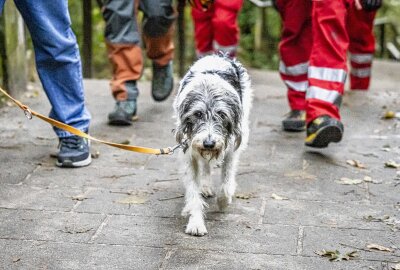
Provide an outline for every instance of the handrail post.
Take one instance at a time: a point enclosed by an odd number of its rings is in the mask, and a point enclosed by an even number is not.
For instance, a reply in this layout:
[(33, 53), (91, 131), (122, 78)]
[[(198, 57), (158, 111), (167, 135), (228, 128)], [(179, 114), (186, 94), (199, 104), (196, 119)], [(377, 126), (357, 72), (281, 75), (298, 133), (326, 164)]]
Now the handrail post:
[(82, 51), (83, 73), (83, 77), (86, 78), (91, 78), (92, 76), (92, 13), (92, 1), (90, 0), (84, 0), (82, 1), (83, 7), (83, 38)]
[(184, 17), (185, 19), (185, 0), (178, 0), (178, 4), (177, 8), (178, 14), (177, 24), (178, 28), (178, 40), (179, 48), (178, 52), (179, 64), (179, 68), (178, 72), (180, 77), (184, 76), (185, 70), (185, 53), (186, 49), (185, 32)]
[(382, 58), (384, 57), (385, 47), (385, 23), (382, 23), (380, 26), (380, 57)]

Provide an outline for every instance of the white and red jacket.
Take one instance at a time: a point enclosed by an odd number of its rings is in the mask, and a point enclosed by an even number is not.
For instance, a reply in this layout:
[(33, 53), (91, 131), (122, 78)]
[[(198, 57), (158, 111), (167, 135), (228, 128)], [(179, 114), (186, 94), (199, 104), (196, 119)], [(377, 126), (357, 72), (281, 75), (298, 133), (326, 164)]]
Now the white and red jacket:
[(196, 52), (199, 58), (203, 56), (214, 52), (221, 51), (233, 57), (236, 55), (239, 39), (239, 28), (237, 20), (239, 12), (243, 4), (243, 0), (215, 0), (213, 4), (209, 8), (205, 10), (201, 7), (200, 0), (193, 0), (194, 4), (192, 8), (192, 16), (194, 23), (195, 32)]
[(321, 115), (326, 115), (340, 120), (339, 108), (347, 74), (347, 53), (349, 49), (352, 69), (351, 82), (351, 89), (367, 89), (369, 85), (370, 70), (374, 49), (374, 40), (372, 30), (375, 12), (357, 11), (352, 0), (318, 1), (290, 0), (277, 0), (277, 6), (283, 20), (283, 33), (279, 48), (281, 56), (280, 74), (288, 89), (288, 100), (292, 110), (307, 110), (307, 123)]

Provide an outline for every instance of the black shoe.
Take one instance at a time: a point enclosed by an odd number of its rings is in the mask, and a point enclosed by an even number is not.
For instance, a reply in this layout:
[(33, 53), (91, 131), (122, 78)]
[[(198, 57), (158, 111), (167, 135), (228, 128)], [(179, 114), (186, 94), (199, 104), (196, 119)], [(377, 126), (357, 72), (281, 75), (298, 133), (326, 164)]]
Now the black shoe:
[(301, 131), (305, 130), (305, 124), (306, 114), (304, 110), (292, 110), (287, 117), (282, 122), (283, 129), (286, 131)]
[(343, 124), (338, 120), (325, 115), (318, 117), (311, 122), (307, 127), (307, 137), (305, 141), (305, 145), (308, 146), (318, 148), (323, 148), (327, 147), (330, 142), (336, 143), (341, 141), (343, 135), (344, 129)]
[(137, 107), (136, 100), (131, 100), (129, 101), (117, 101), (113, 111), (112, 112), (108, 114), (108, 123), (109, 125), (122, 126), (131, 125), (133, 121), (137, 120), (136, 111), (137, 111)]
[(61, 138), (60, 139), (59, 147), (59, 151), (56, 163), (57, 167), (64, 167), (73, 168), (87, 166), (91, 163), (91, 155), (89, 149), (89, 143), (87, 139), (79, 137), (74, 135), (69, 137)]
[(166, 66), (164, 66), (160, 67), (153, 63), (153, 68), (152, 91), (152, 96), (155, 101), (162, 101), (168, 98), (168, 97), (171, 93), (173, 89), (173, 65), (171, 60)]

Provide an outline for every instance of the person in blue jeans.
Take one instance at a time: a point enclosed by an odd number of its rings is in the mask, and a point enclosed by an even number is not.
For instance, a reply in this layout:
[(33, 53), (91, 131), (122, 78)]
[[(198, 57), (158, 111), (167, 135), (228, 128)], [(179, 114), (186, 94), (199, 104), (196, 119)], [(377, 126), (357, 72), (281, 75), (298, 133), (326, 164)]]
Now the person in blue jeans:
[[(52, 107), (49, 116), (61, 122), (72, 126), (88, 134), (91, 116), (85, 105), (80, 56), (76, 38), (71, 28), (71, 22), (69, 13), (67, 0), (14, 0), (16, 6), (23, 18), (30, 32), (34, 47), (36, 64), (37, 69), (41, 82)], [(55, 127), (54, 130), (59, 139), (59, 151), (56, 165), (60, 167), (82, 167), (91, 164), (91, 158), (88, 140), (71, 134)], [(0, 13), (2, 12), (5, 0), (0, 0)]]

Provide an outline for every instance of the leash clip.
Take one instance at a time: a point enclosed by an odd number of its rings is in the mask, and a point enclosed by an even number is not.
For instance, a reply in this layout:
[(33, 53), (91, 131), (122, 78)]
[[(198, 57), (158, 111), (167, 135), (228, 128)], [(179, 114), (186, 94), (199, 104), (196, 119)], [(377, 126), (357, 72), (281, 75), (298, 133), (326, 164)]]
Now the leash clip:
[(175, 150), (176, 150), (182, 147), (182, 144), (177, 144), (179, 145), (176, 145), (172, 147), (168, 147), (169, 152), (167, 153), (170, 155), (174, 154)]
[(24, 113), (27, 118), (27, 119), (31, 120), (33, 116), (32, 117), (32, 113), (31, 111), (28, 107), (24, 107), (23, 109)]

